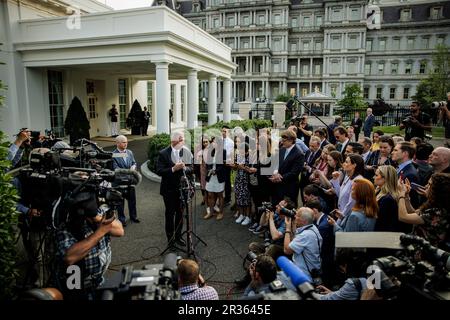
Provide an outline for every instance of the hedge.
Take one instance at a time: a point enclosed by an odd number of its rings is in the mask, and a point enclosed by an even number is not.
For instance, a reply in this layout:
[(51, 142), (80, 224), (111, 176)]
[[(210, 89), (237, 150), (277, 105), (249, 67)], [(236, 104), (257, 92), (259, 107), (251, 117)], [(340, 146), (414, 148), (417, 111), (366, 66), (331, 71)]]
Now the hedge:
[[(246, 131), (251, 128), (257, 130), (264, 128), (272, 127), (271, 120), (254, 119), (252, 120), (231, 120), (228, 124), (221, 121), (213, 125), (201, 128), (202, 127), (198, 127), (194, 129), (188, 129), (189, 135), (192, 137), (194, 137), (194, 131), (196, 131), (196, 136), (200, 136), (202, 132), (204, 132), (209, 129), (214, 129), (221, 130), (222, 126), (225, 124), (229, 126), (232, 129), (238, 126), (242, 128), (245, 132)], [(161, 134), (157, 134), (153, 136), (149, 139), (148, 156), (148, 167), (152, 172), (156, 172), (156, 164), (159, 151), (169, 146), (170, 144), (170, 136), (165, 133)], [(194, 148), (194, 140), (193, 138), (190, 142), (190, 149), (193, 150)]]

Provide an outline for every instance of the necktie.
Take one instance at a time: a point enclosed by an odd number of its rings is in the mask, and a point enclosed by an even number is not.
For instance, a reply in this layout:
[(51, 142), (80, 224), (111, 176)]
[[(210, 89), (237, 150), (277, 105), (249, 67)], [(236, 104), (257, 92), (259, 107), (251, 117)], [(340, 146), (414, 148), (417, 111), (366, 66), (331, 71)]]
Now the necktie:
[(290, 150), (286, 150), (284, 157), (283, 161), (284, 160), (287, 158), (289, 151)]

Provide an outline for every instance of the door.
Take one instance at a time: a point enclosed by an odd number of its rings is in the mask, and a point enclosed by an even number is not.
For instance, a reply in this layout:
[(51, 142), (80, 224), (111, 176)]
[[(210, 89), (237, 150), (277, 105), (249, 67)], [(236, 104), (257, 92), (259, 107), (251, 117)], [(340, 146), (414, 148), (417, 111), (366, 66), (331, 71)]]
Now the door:
[(95, 137), (99, 135), (98, 121), (97, 98), (94, 94), (89, 94), (88, 97), (88, 114), (90, 125), (90, 138)]

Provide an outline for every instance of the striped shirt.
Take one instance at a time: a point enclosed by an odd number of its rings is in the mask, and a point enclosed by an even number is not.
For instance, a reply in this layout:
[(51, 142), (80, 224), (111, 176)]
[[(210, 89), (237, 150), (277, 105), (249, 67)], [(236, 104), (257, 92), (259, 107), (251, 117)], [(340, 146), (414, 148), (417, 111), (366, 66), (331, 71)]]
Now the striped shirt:
[(181, 295), (181, 299), (184, 300), (219, 300), (218, 294), (216, 290), (212, 287), (209, 286), (199, 287), (198, 284), (192, 284), (194, 285), (190, 285), (184, 286), (179, 288)]

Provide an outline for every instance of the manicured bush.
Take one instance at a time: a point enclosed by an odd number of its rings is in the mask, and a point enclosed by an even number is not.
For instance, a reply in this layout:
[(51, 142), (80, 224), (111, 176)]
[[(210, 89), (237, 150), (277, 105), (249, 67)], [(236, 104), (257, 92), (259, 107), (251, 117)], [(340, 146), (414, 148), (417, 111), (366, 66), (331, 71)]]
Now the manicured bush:
[(162, 134), (157, 134), (153, 136), (149, 139), (148, 152), (148, 157), (149, 161), (148, 163), (148, 167), (152, 172), (156, 172), (156, 164), (159, 152), (161, 150), (169, 146), (170, 144), (170, 137), (168, 134), (164, 133)]
[(64, 124), (66, 134), (70, 135), (70, 145), (74, 145), (74, 141), (84, 138), (89, 140), (90, 136), (89, 132), (90, 126), (89, 121), (86, 114), (81, 102), (78, 97), (75, 96), (70, 104)]

